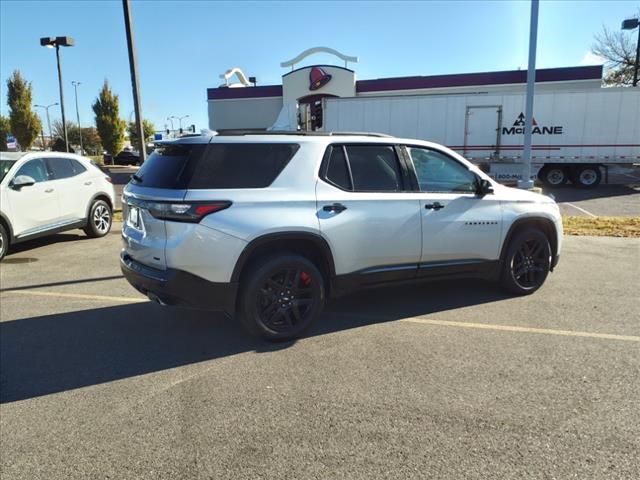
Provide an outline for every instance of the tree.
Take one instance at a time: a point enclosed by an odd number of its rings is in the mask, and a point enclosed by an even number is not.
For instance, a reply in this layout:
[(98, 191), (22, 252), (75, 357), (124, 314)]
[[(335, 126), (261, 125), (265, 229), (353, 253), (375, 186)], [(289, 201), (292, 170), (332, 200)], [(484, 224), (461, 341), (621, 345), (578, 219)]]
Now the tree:
[[(60, 152), (66, 152), (66, 146), (64, 141), (64, 137), (60, 137), (56, 137), (51, 146), (51, 150), (53, 151)], [(75, 150), (72, 148), (70, 140), (69, 142), (69, 153), (75, 153)]]
[(635, 30), (630, 32), (621, 30), (617, 31), (610, 31), (604, 26), (602, 32), (595, 37), (595, 43), (592, 47), (592, 52), (605, 60), (606, 72), (604, 78), (604, 84), (608, 86), (617, 86), (632, 85), (634, 72), (637, 43), (636, 34)]
[[(87, 153), (91, 155), (98, 155), (102, 153), (102, 149), (101, 140), (95, 127), (87, 127), (80, 129), (77, 124), (71, 122), (67, 122), (67, 131), (69, 144), (78, 147), (80, 146), (80, 131), (82, 131), (82, 144)], [(64, 139), (64, 133), (62, 123), (59, 119), (52, 123), (52, 135), (57, 139)]]
[(101, 155), (103, 150), (100, 137), (96, 128), (94, 127), (86, 127), (82, 129), (83, 145), (87, 153), (91, 155)]
[[(141, 150), (137, 133), (137, 127), (135, 122), (129, 122), (127, 129), (128, 130), (129, 138), (132, 147), (136, 146), (138, 151)], [(149, 121), (143, 118), (143, 128), (145, 140), (146, 143), (151, 136), (152, 137), (155, 131), (155, 126)]]
[(0, 115), (0, 151), (7, 151), (7, 138), (11, 132), (10, 122), (8, 118), (4, 116)]
[(19, 71), (15, 70), (11, 76), (7, 81), (7, 103), (10, 109), (9, 115), (11, 131), (16, 138), (22, 150), (28, 150), (33, 144), (41, 129), (41, 123), (39, 119), (31, 109), (32, 95), (32, 90), (31, 83), (24, 80)]
[[(73, 123), (68, 121), (66, 123), (67, 129), (68, 141), (70, 145), (80, 145), (80, 130), (77, 125)], [(52, 124), (52, 133), (53, 137), (61, 138), (64, 142), (64, 132), (63, 125), (61, 120), (54, 120)]]
[(96, 127), (101, 140), (102, 145), (109, 155), (116, 155), (121, 151), (124, 144), (124, 138), (125, 122), (119, 118), (119, 99), (118, 95), (114, 95), (109, 87), (108, 83), (106, 79), (98, 97), (92, 107), (95, 114)]

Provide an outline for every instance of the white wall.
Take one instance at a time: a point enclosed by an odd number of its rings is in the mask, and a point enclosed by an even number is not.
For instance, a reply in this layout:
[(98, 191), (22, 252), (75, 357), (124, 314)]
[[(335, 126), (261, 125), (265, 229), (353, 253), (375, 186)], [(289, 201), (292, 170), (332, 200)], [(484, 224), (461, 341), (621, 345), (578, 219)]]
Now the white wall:
[(276, 119), (283, 105), (282, 97), (269, 97), (265, 98), (229, 99), (212, 100), (208, 100), (209, 129), (213, 130), (230, 129), (265, 129), (271, 126)]

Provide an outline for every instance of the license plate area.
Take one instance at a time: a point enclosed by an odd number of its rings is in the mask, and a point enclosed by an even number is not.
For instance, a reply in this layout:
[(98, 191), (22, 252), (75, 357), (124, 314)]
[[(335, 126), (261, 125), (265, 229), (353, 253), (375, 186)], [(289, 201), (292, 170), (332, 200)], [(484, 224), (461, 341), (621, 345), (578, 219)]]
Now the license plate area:
[(143, 226), (139, 207), (131, 205), (129, 205), (128, 208), (127, 220), (127, 224), (131, 227), (141, 231), (143, 230)]

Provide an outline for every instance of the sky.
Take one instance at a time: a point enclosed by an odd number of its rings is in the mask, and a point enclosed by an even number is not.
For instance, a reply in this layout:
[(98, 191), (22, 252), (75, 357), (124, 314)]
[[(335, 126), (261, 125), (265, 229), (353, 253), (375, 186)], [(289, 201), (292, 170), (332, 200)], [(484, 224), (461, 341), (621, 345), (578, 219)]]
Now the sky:
[[(131, 6), (137, 52), (143, 117), (152, 121), (158, 130), (165, 128), (167, 117), (189, 115), (183, 124), (195, 124), (197, 129), (208, 128), (206, 89), (221, 85), (220, 74), (237, 65), (249, 76), (257, 76), (258, 85), (281, 84), (281, 76), (289, 70), (279, 66), (309, 47), (326, 46), (359, 58), (358, 64), (350, 64), (359, 79), (508, 70), (527, 67), (530, 4), (528, 0), (468, 1), (338, 1), (230, 2), (201, 0), (131, 0)], [(51, 104), (59, 101), (55, 51), (39, 46), (40, 36), (73, 36), (76, 46), (61, 49), (66, 119), (75, 121), (74, 91), (70, 81), (82, 82), (77, 90), (81, 125), (95, 125), (91, 106), (106, 79), (119, 97), (121, 118), (132, 119), (133, 105), (122, 4), (120, 0), (56, 1), (0, 0), (0, 113), (7, 116), (6, 81), (15, 68), (33, 85), (33, 104)], [(601, 1), (543, 0), (540, 4), (537, 68), (550, 68), (602, 63), (590, 51), (595, 34), (604, 26), (617, 31), (623, 19), (633, 16), (640, 10), (640, 0)], [(298, 67), (313, 64), (342, 64), (340, 60), (324, 53), (306, 58)], [(50, 109), (52, 121), (61, 117), (57, 106)]]

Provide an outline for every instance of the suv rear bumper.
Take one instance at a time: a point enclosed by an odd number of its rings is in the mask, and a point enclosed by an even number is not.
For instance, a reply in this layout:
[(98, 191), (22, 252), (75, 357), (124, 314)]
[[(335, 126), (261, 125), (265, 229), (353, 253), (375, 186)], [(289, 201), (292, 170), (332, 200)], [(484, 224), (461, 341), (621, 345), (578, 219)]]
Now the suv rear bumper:
[(121, 270), (128, 281), (135, 289), (152, 299), (167, 305), (182, 306), (204, 310), (223, 311), (230, 315), (234, 314), (238, 283), (218, 283), (209, 281), (187, 272), (174, 269), (160, 270), (146, 266), (132, 259), (126, 252), (122, 251), (120, 257)]

